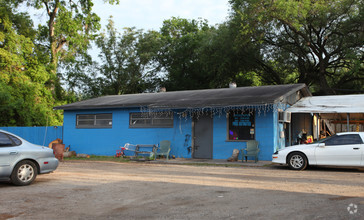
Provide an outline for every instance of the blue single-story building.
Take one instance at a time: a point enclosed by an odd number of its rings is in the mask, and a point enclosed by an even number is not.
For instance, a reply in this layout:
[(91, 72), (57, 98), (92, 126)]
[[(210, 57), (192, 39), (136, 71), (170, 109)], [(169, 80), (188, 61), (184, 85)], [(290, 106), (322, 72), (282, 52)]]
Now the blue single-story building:
[(260, 149), (259, 160), (271, 160), (272, 153), (285, 145), (284, 124), (289, 122), (289, 115), (282, 114), (285, 109), (293, 104), (303, 97), (312, 95), (305, 84), (293, 84), (255, 87), (244, 87), (198, 90), (135, 94), (106, 96), (55, 107), (56, 110), (64, 110), (64, 127), (63, 142), (73, 150), (80, 153), (99, 155), (115, 155), (115, 151), (126, 143), (137, 144), (157, 144), (163, 140), (171, 140), (171, 155), (182, 158), (226, 159), (230, 157), (234, 149), (241, 149), (246, 146), (246, 140), (258, 140)]

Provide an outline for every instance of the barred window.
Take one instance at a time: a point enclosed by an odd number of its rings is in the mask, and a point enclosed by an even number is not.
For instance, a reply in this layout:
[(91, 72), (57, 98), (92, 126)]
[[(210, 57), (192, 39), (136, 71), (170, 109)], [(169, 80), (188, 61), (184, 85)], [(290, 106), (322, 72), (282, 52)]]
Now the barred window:
[(77, 115), (76, 124), (76, 128), (112, 128), (112, 114), (110, 113), (108, 114), (81, 114)]
[(133, 112), (135, 113), (130, 113), (129, 122), (129, 127), (132, 128), (166, 128), (173, 127), (173, 113), (171, 112), (155, 112), (151, 113), (137, 112)]

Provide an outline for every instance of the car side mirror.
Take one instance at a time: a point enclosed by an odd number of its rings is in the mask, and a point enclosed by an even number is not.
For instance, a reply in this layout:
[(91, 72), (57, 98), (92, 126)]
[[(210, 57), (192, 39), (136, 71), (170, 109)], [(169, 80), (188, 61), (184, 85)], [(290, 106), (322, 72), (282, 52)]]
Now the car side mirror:
[(317, 146), (321, 147), (325, 147), (325, 143), (319, 143), (319, 145)]

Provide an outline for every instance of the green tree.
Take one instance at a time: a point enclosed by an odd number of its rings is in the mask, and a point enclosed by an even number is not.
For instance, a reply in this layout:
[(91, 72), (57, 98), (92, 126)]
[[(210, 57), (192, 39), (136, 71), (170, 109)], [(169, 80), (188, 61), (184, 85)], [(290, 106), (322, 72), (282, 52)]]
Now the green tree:
[(96, 44), (101, 50), (99, 56), (103, 62), (98, 69), (98, 73), (102, 76), (97, 81), (102, 85), (101, 92), (102, 95), (111, 94), (122, 94), (139, 93), (144, 92), (148, 89), (152, 89), (149, 79), (154, 76), (152, 67), (151, 69), (153, 55), (158, 42), (155, 37), (158, 34), (152, 31), (144, 34), (142, 30), (137, 30), (134, 28), (125, 28), (123, 33), (119, 34), (115, 28), (112, 20), (110, 19), (107, 28), (107, 34), (103, 34), (97, 39)]
[(210, 28), (205, 20), (190, 20), (175, 17), (164, 21), (160, 31), (162, 44), (157, 60), (161, 68), (162, 72), (166, 73), (166, 78), (162, 84), (170, 91), (179, 90), (199, 89), (209, 88), (209, 75), (202, 71), (203, 68), (200, 64), (201, 47), (206, 36), (205, 34)]
[(227, 87), (230, 82), (235, 82), (240, 86), (257, 85), (261, 84), (259, 78), (252, 72), (253, 68), (252, 62), (254, 62), (256, 56), (259, 56), (259, 51), (249, 41), (243, 42), (239, 37), (239, 33), (232, 23), (227, 22), (214, 27), (209, 26), (206, 20), (190, 20), (174, 17), (165, 21), (160, 31), (163, 44), (157, 59), (162, 71), (166, 72), (166, 78), (163, 83), (168, 90), (178, 90), (201, 89)]
[(362, 92), (364, 87), (363, 54), (364, 31), (363, 26), (363, 2), (359, 0), (303, 0), (299, 1), (293, 0), (229, 0), (232, 7), (232, 20), (240, 25), (239, 29), (242, 35), (260, 44), (262, 56), (260, 67), (263, 80), (272, 83), (286, 83), (303, 82), (309, 85), (317, 94), (333, 94), (343, 91), (339, 89), (351, 88), (351, 93), (357, 90)]
[(145, 32), (131, 28), (125, 28), (121, 35), (115, 28), (112, 20), (110, 18), (106, 33), (101, 33), (97, 39), (96, 44), (100, 50), (99, 57), (102, 63), (98, 64), (90, 59), (69, 67), (69, 77), (67, 81), (71, 82), (71, 88), (75, 91), (82, 91), (85, 93), (80, 96), (89, 97), (95, 97), (103, 95), (115, 95), (137, 93), (152, 91), (157, 87), (158, 79), (156, 76), (156, 64), (153, 60), (160, 47), (159, 33), (153, 31)]
[[(75, 57), (85, 55), (90, 46), (90, 42), (95, 39), (100, 28), (100, 19), (92, 10), (94, 4), (92, 0), (77, 0), (73, 1), (61, 0), (12, 0), (18, 5), (21, 3), (26, 2), (27, 6), (45, 10), (47, 17), (47, 23), (39, 26), (39, 38), (36, 40), (40, 41), (40, 46), (42, 51), (46, 51), (49, 57), (48, 70), (50, 74), (50, 79), (48, 83), (50, 87), (54, 87), (58, 99), (62, 99), (62, 88), (60, 87), (59, 76), (57, 76), (57, 68), (60, 62), (66, 62), (73, 61)], [(119, 0), (103, 0), (111, 4), (119, 3)]]
[(52, 110), (55, 104), (51, 93), (48, 89), (44, 87), (44, 83), (50, 78), (43, 64), (39, 62), (35, 52), (35, 47), (32, 41), (36, 33), (32, 28), (32, 22), (27, 14), (14, 12), (10, 3), (1, 0), (0, 3), (0, 116), (0, 126), (36, 126), (49, 124), (56, 125), (60, 124), (60, 115)]
[(256, 86), (261, 85), (260, 77), (255, 72), (256, 60), (260, 60), (259, 48), (250, 42), (240, 38), (239, 29), (231, 22), (225, 22), (212, 29), (206, 33), (206, 37), (202, 43), (201, 48), (202, 52), (200, 58), (200, 65), (203, 67), (202, 72), (210, 76), (209, 88), (215, 88), (226, 87), (231, 82), (235, 82), (239, 86)]

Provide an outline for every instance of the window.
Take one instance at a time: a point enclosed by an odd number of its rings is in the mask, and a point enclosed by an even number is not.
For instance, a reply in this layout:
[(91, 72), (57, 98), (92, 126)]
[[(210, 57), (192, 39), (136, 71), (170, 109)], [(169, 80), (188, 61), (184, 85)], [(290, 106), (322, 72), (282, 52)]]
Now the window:
[(228, 140), (237, 140), (235, 141), (242, 140), (254, 140), (255, 138), (255, 116), (254, 112), (246, 112), (239, 110), (234, 110), (236, 111), (231, 111), (229, 112), (228, 123)]
[(76, 128), (112, 128), (112, 114), (79, 114), (81, 115), (77, 115), (76, 124)]
[(166, 128), (173, 127), (173, 113), (171, 112), (158, 112), (150, 113), (136, 112), (134, 113), (130, 113), (129, 127), (132, 128), (155, 128), (159, 127), (162, 128)]
[(22, 143), (19, 139), (7, 134), (3, 133), (0, 132), (0, 147), (18, 146)]
[(363, 144), (363, 142), (358, 134), (349, 134), (345, 135), (336, 135), (324, 141), (324, 142), (326, 146), (343, 145), (361, 144)]
[(15, 146), (18, 146), (22, 144), (22, 141), (15, 137), (11, 135), (8, 135), (9, 137), (13, 142)]

